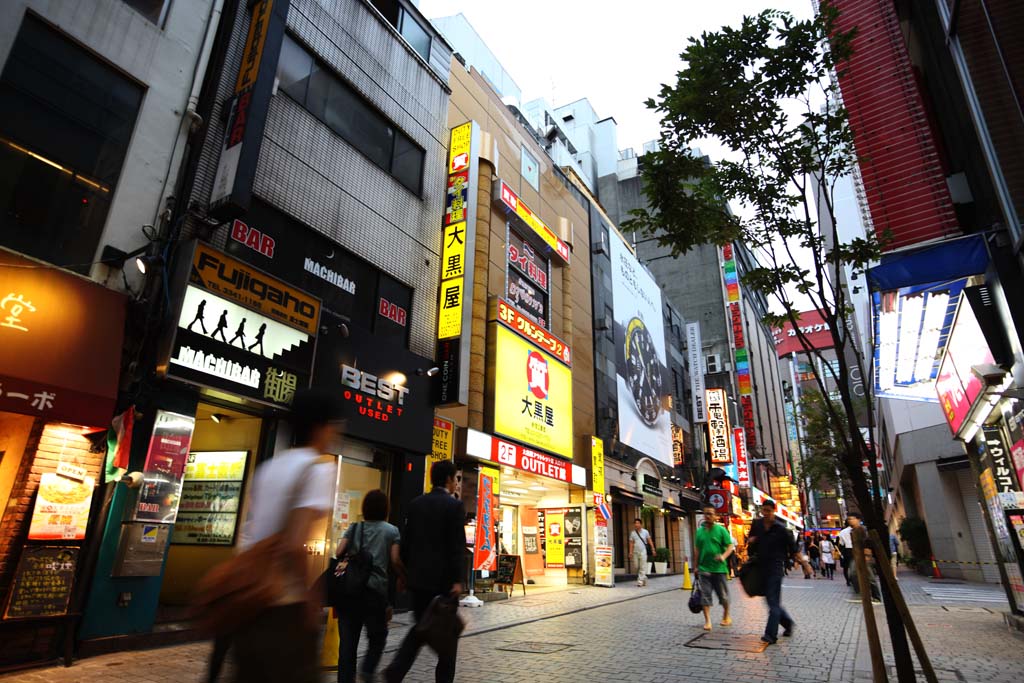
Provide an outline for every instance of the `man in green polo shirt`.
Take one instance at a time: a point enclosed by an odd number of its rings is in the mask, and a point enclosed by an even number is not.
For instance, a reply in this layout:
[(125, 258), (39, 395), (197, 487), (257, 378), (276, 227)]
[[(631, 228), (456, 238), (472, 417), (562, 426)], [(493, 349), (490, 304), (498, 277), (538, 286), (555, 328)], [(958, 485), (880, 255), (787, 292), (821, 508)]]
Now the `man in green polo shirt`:
[(714, 507), (706, 506), (703, 511), (704, 519), (696, 533), (695, 546), (697, 557), (697, 572), (705, 622), (704, 631), (712, 631), (710, 609), (713, 603), (713, 593), (717, 593), (719, 601), (723, 608), (722, 626), (727, 626), (732, 624), (729, 612), (729, 596), (727, 584), (728, 568), (727, 559), (735, 550), (731, 535), (724, 526), (716, 523), (717, 517)]

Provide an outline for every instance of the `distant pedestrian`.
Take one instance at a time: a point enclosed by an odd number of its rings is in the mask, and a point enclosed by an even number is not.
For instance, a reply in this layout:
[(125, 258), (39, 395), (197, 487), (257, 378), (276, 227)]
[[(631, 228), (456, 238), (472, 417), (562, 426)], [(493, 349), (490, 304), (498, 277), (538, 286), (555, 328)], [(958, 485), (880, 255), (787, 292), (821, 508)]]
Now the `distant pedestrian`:
[(860, 514), (856, 512), (851, 512), (847, 515), (846, 526), (839, 534), (838, 539), (838, 543), (842, 559), (842, 567), (847, 586), (851, 586), (850, 570), (853, 559), (853, 534), (855, 529), (861, 526), (862, 522), (862, 518)]
[(816, 578), (818, 572), (821, 571), (821, 557), (820, 538), (818, 534), (814, 533), (812, 537), (808, 540), (806, 548), (807, 552), (814, 575)]
[[(323, 597), (314, 585), (316, 579), (305, 545), (332, 506), (336, 477), (334, 457), (324, 456), (338, 434), (331, 422), (341, 415), (333, 394), (311, 390), (296, 393), (291, 406), (292, 435), (296, 445), (259, 465), (253, 478), (250, 512), (243, 528), (240, 548), (244, 550), (283, 532), (277, 569), (283, 584), (280, 596), (231, 636), (231, 643), (237, 682), (242, 683), (315, 683), (319, 681), (318, 632)], [(273, 566), (259, 568), (264, 571), (275, 571)]]
[[(443, 460), (432, 465), (430, 474), (432, 489), (430, 493), (418, 497), (408, 504), (401, 556), (407, 575), (406, 582), (412, 598), (412, 605), (417, 625), (421, 622), (435, 597), (458, 601), (461, 594), (467, 544), (464, 523), (466, 518), (464, 504), (452, 495), (456, 492), (456, 467), (451, 460)], [(387, 683), (402, 681), (414, 662), (423, 644), (422, 637), (415, 627), (409, 630), (393, 660), (383, 673)], [(439, 655), (434, 677), (437, 683), (451, 683), (455, 677), (457, 644)]]
[(761, 507), (762, 517), (753, 521), (748, 542), (749, 551), (755, 555), (763, 578), (766, 601), (769, 609), (768, 621), (761, 641), (771, 645), (777, 642), (779, 625), (783, 627), (783, 637), (790, 637), (795, 629), (795, 622), (781, 604), (781, 593), (785, 562), (797, 554), (797, 547), (793, 536), (780, 521), (776, 520), (776, 504), (772, 499), (765, 499)]
[(704, 519), (695, 536), (695, 545), (699, 586), (705, 622), (704, 631), (712, 631), (710, 612), (713, 601), (713, 594), (717, 594), (719, 602), (723, 609), (722, 626), (729, 626), (732, 622), (729, 612), (729, 594), (727, 582), (728, 568), (727, 560), (734, 553), (735, 543), (727, 529), (722, 525), (717, 523), (717, 517), (714, 507), (706, 506), (703, 511)]
[(836, 551), (836, 547), (832, 540), (827, 535), (821, 539), (819, 544), (821, 559), (822, 575), (830, 580), (834, 580), (836, 559), (835, 560)]
[(634, 528), (629, 537), (630, 551), (634, 563), (637, 567), (637, 586), (639, 587), (647, 585), (647, 577), (646, 573), (648, 562), (648, 548), (650, 548), (650, 557), (654, 556), (653, 542), (650, 534), (643, 526), (642, 520), (639, 518), (634, 519)]
[(399, 545), (400, 537), (398, 528), (386, 521), (389, 506), (387, 496), (382, 490), (372, 490), (365, 495), (362, 505), (363, 521), (350, 525), (338, 545), (336, 557), (341, 558), (366, 549), (372, 559), (372, 568), (365, 593), (342, 606), (339, 622), (339, 638), (338, 683), (355, 683), (358, 646), (362, 630), (365, 625), (369, 643), (360, 671), (364, 681), (373, 681), (376, 669), (385, 648), (387, 637), (388, 589), (390, 575), (403, 576)]
[(889, 537), (890, 545), (890, 560), (893, 576), (898, 580), (897, 572), (899, 555), (898, 556), (899, 548), (899, 541), (895, 533), (890, 533)]

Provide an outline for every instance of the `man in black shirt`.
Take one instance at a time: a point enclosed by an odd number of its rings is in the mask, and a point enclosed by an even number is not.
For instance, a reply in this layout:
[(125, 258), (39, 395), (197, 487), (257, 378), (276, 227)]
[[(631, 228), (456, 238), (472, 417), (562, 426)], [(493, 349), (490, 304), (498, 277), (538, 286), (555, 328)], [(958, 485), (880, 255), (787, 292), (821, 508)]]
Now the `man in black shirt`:
[(762, 504), (762, 517), (753, 521), (748, 541), (748, 552), (756, 558), (763, 576), (765, 596), (769, 611), (769, 616), (762, 642), (773, 644), (777, 641), (779, 624), (784, 628), (783, 637), (791, 636), (794, 628), (794, 621), (781, 605), (781, 590), (786, 561), (797, 553), (797, 546), (792, 535), (781, 522), (776, 519), (776, 503), (767, 498)]

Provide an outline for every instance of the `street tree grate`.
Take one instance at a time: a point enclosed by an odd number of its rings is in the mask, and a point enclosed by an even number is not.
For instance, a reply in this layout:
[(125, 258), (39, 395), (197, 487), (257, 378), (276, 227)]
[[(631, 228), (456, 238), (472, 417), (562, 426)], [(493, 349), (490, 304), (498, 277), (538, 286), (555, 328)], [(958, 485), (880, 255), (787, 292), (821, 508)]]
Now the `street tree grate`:
[(738, 634), (704, 633), (694, 638), (684, 645), (688, 647), (706, 649), (753, 653), (762, 653), (767, 647), (767, 643), (762, 642), (759, 636), (748, 634)]
[(572, 647), (571, 644), (536, 642), (522, 642), (518, 643), (514, 643), (501, 647), (496, 648), (497, 650), (538, 654), (552, 654)]

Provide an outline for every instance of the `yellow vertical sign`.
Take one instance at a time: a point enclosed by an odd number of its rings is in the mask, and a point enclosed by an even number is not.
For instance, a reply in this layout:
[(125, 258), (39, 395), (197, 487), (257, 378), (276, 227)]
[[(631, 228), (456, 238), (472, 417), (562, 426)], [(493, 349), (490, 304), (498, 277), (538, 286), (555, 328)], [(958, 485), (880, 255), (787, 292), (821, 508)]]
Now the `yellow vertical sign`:
[(236, 82), (235, 93), (240, 93), (254, 84), (259, 68), (270, 22), (270, 15), (273, 4), (272, 0), (261, 0), (252, 6), (252, 15), (242, 60)]
[(551, 568), (564, 568), (565, 554), (564, 511), (555, 512), (549, 511), (545, 516), (546, 531), (545, 544), (546, 567)]
[(603, 441), (596, 436), (592, 436), (592, 490), (597, 493), (601, 494), (605, 494), (605, 471), (604, 462)]
[(441, 271), (441, 279), (446, 280), (464, 276), (465, 252), (465, 234), (466, 226), (465, 222), (459, 222), (445, 227), (443, 231)]
[(435, 463), (446, 460), (451, 460), (453, 455), (453, 440), (454, 424), (450, 421), (442, 418), (434, 417), (433, 429), (432, 452), (425, 458), (424, 492), (428, 494), (432, 489), (430, 474), (431, 468)]
[(444, 216), (442, 223), (441, 266), (438, 320), (438, 341), (461, 337), (465, 294), (467, 226), (466, 218), (469, 202), (476, 200), (469, 194), (472, 132), (472, 122), (451, 129), (447, 170), (448, 174)]
[(462, 327), (462, 312), (464, 291), (463, 278), (457, 278), (441, 283), (440, 291), (438, 329), (438, 340), (460, 337)]

